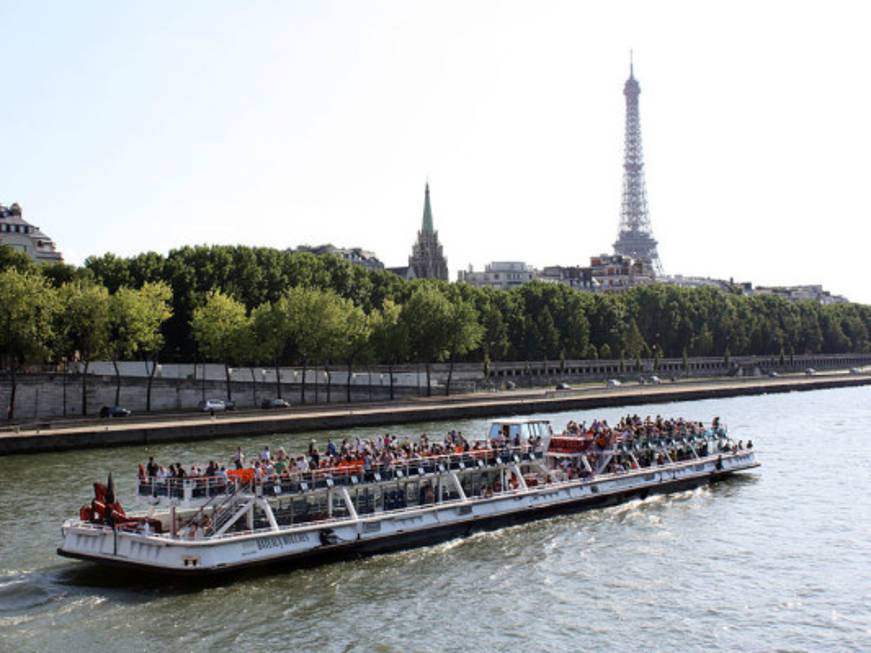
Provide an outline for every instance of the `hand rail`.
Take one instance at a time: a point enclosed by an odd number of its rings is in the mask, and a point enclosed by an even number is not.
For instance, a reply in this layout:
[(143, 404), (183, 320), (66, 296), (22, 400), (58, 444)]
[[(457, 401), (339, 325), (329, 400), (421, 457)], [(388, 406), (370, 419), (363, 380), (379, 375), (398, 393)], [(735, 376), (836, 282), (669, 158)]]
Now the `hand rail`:
[[(460, 463), (464, 465), (475, 464), (480, 460), (485, 464), (492, 464), (496, 462), (509, 462), (502, 459), (507, 455), (511, 461), (515, 455), (536, 457), (543, 451), (541, 447), (521, 446), (515, 447), (471, 449), (462, 453), (444, 454), (414, 458), (405, 458), (387, 463), (373, 463), (368, 470), (361, 462), (339, 466), (302, 471), (288, 471), (268, 477), (254, 478), (254, 487), (274, 484), (275, 480), (285, 480), (298, 483), (310, 483), (313, 487), (326, 484), (331, 481), (335, 484), (353, 484), (352, 477), (359, 481), (377, 474), (395, 477), (397, 470), (403, 476), (420, 475), (420, 469), (425, 474), (445, 471), (459, 467)], [(184, 483), (195, 483), (194, 487), (205, 487), (208, 493), (209, 488), (232, 484), (234, 480), (220, 476), (196, 476), (179, 478), (175, 477), (163, 478), (146, 476), (139, 479), (140, 487), (159, 487), (165, 483), (171, 496), (183, 497)], [(215, 496), (224, 496), (223, 492)], [(139, 494), (144, 495), (140, 488)]]

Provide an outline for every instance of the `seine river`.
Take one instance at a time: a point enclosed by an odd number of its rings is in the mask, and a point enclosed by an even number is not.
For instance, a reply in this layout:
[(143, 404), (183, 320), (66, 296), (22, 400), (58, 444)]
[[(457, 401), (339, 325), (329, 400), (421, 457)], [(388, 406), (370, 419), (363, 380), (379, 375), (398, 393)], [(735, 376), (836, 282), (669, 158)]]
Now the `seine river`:
[[(0, 459), (0, 650), (7, 651), (420, 651), (703, 651), (870, 651), (871, 639), (871, 389), (855, 388), (634, 407), (634, 412), (708, 420), (719, 414), (736, 439), (754, 440), (762, 467), (718, 485), (572, 516), (554, 518), (427, 548), (298, 570), (283, 569), (194, 587), (176, 581), (138, 580), (55, 556), (60, 524), (91, 497), (90, 483), (113, 470), (121, 497), (131, 496), (136, 465), (150, 454), (162, 462), (226, 459), (239, 443), (251, 454), (268, 444), (298, 450), (313, 436), (323, 441), (325, 433), (137, 448), (111, 449)], [(483, 432), (484, 419), (422, 425), (380, 431), (439, 433), (454, 425), (467, 433)], [(546, 415), (561, 427), (568, 419), (617, 418), (624, 411), (609, 409), (585, 413)]]

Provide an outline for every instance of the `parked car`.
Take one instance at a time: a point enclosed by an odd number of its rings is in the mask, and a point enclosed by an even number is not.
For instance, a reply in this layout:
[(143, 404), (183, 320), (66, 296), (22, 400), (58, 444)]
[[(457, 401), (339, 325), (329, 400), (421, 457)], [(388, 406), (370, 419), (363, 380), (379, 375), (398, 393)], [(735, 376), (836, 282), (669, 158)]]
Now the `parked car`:
[(106, 418), (125, 417), (131, 414), (130, 410), (117, 405), (111, 406), (104, 406), (100, 408), (99, 415), (102, 418)]
[(767, 375), (771, 378), (777, 378), (780, 376), (778, 372), (774, 371), (769, 371)]
[(850, 368), (849, 373), (852, 374), (858, 375), (863, 373), (861, 369), (856, 367), (852, 367), (854, 368)]
[(609, 379), (607, 382), (607, 386), (612, 387), (616, 387), (622, 385), (621, 381), (617, 379)]
[(220, 399), (208, 399), (198, 403), (198, 409), (203, 412), (222, 412), (229, 409), (225, 401)]
[(805, 371), (805, 375), (809, 376), (813, 376), (816, 375), (816, 370), (813, 368), (807, 368)]
[(563, 382), (556, 384), (555, 389), (558, 390), (571, 390), (571, 386), (567, 383)]
[(271, 399), (264, 399), (261, 403), (261, 409), (278, 409), (289, 408), (290, 406), (289, 402), (281, 398), (275, 398)]
[(653, 375), (647, 379), (647, 383), (652, 384), (661, 384), (662, 380), (657, 376)]

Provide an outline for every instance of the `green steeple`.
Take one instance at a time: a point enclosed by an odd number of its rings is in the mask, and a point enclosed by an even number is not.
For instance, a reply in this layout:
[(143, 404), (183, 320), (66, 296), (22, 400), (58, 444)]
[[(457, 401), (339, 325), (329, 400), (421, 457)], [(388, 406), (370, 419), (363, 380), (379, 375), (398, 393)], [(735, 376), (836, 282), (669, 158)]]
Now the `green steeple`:
[(427, 181), (425, 189), (425, 201), (423, 215), (422, 233), (431, 234), (434, 232), (432, 214), (430, 202), (430, 194), (428, 182)]

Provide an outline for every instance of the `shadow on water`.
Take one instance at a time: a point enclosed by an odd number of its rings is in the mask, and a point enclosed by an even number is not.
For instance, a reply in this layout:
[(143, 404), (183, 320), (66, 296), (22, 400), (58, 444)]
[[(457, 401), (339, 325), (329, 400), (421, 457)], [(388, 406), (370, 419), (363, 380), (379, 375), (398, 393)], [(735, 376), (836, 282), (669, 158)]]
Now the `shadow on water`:
[(73, 588), (103, 592), (118, 590), (125, 601), (133, 604), (162, 596), (178, 596), (193, 595), (207, 590), (231, 586), (236, 583), (295, 573), (332, 563), (362, 558), (357, 553), (325, 558), (299, 561), (276, 561), (250, 568), (189, 577), (121, 567), (109, 567), (88, 561), (74, 562), (52, 568), (53, 582)]

